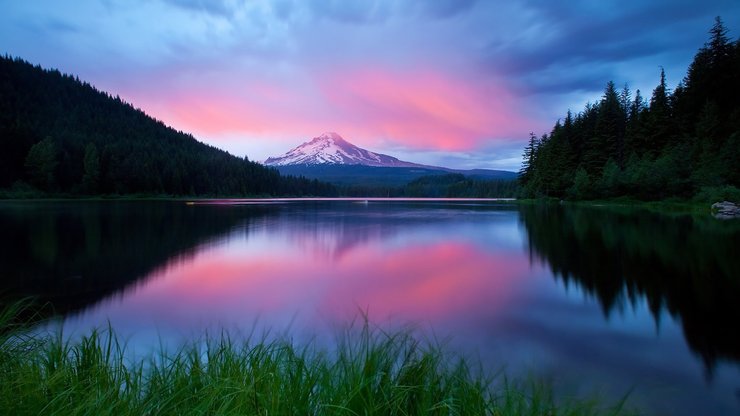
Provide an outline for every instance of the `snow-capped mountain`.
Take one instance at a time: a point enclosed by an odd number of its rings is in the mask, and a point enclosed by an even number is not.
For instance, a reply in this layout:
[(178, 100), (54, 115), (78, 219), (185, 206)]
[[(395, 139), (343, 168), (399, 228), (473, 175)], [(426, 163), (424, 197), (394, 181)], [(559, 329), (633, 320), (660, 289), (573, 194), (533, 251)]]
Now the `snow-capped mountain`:
[(423, 167), (423, 165), (402, 161), (394, 157), (369, 151), (358, 147), (344, 140), (338, 133), (328, 132), (314, 138), (310, 141), (302, 144), (281, 156), (268, 158), (263, 164), (270, 166), (315, 165), (356, 165), (382, 167)]

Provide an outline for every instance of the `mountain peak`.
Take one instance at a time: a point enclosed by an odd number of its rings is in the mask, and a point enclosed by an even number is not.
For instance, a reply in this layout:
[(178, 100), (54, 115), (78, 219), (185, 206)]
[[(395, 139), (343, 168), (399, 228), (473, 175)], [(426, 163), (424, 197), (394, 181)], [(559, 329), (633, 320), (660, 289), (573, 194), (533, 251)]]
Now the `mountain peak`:
[(314, 140), (318, 139), (322, 139), (326, 140), (331, 139), (337, 141), (345, 141), (338, 133), (334, 132), (326, 132), (315, 138), (314, 139)]
[(356, 146), (346, 140), (336, 132), (326, 132), (304, 143), (281, 156), (268, 158), (264, 163), (269, 166), (306, 165), (359, 165), (385, 167), (411, 167), (422, 166), (409, 162), (401, 161), (394, 157), (369, 151)]
[(338, 145), (345, 145), (354, 146), (347, 142), (342, 136), (335, 132), (325, 132), (319, 136), (315, 137), (307, 143), (311, 144), (322, 143), (334, 143)]

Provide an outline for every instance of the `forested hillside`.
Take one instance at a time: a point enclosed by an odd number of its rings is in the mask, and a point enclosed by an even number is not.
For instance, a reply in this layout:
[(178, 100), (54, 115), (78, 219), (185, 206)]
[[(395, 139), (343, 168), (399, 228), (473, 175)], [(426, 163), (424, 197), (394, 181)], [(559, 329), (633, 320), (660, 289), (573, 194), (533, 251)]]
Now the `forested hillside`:
[(515, 197), (518, 191), (518, 185), (515, 180), (499, 179), (484, 179), (467, 176), (457, 173), (452, 174), (428, 176), (422, 177), (410, 182), (399, 190), (403, 196), (414, 197), (437, 197), (460, 198), (498, 198)]
[(99, 91), (89, 84), (55, 70), (46, 70), (17, 58), (7, 56), (0, 59), (0, 189), (10, 189), (9, 195), (34, 189), (47, 194), (97, 195), (108, 194), (227, 195), (232, 196), (261, 195), (333, 195), (336, 191), (332, 186), (315, 180), (281, 176), (278, 171), (238, 157), (198, 141), (191, 135), (172, 129), (118, 98)]
[(612, 82), (607, 83), (602, 99), (597, 103), (588, 105), (578, 114), (567, 113), (564, 119), (557, 122), (551, 132), (538, 137), (532, 134), (524, 153), (524, 162), (519, 178), (526, 196), (533, 197), (541, 196), (576, 199), (608, 198), (626, 196), (642, 199), (689, 198), (707, 199), (714, 198), (738, 199), (740, 182), (740, 40), (731, 41), (719, 16), (710, 31), (710, 39), (697, 53), (683, 80), (671, 92), (662, 69), (658, 85), (646, 99), (639, 90), (632, 93), (628, 87), (619, 88)]
[(376, 183), (365, 184), (361, 182), (337, 185), (341, 195), (352, 197), (382, 197), (445, 198), (515, 198), (519, 192), (519, 185), (515, 179), (492, 179), (469, 176), (458, 173), (450, 173), (448, 174), (434, 174), (419, 177), (402, 185), (394, 184), (385, 185)]

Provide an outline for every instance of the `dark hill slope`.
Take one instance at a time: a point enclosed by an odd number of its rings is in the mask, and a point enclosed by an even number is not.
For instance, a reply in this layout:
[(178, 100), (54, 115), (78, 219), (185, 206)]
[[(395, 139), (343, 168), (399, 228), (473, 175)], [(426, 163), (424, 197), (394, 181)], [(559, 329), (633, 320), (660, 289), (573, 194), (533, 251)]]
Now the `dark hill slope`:
[(0, 180), (0, 189), (24, 181), (43, 191), (55, 193), (88, 194), (131, 193), (187, 195), (241, 195), (258, 194), (281, 195), (325, 195), (333, 193), (333, 188), (315, 181), (282, 177), (277, 170), (232, 155), (224, 151), (197, 141), (193, 136), (171, 128), (118, 98), (99, 91), (89, 84), (57, 70), (46, 70), (19, 59), (0, 57)]

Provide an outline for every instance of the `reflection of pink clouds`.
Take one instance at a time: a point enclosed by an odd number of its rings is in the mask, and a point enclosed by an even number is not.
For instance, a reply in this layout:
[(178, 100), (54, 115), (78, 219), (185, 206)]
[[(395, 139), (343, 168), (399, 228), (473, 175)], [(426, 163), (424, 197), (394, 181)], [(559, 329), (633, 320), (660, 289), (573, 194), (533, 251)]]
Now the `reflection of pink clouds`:
[(245, 256), (243, 260), (227, 256), (202, 255), (192, 263), (166, 273), (158, 283), (152, 284), (156, 296), (171, 297), (202, 310), (212, 310), (220, 305), (236, 305), (243, 303), (252, 307), (264, 307), (268, 309), (281, 306), (276, 303), (279, 296), (290, 302), (290, 291), (281, 293), (271, 290), (263, 290), (269, 287), (279, 288), (293, 277), (300, 275), (302, 271), (299, 263), (285, 261), (281, 258), (261, 257), (257, 258)]
[(252, 137), (303, 137), (307, 139), (326, 130), (335, 130), (362, 146), (364, 140), (384, 140), (412, 148), (436, 150), (470, 150), (490, 139), (519, 136), (533, 124), (517, 115), (516, 98), (502, 86), (473, 77), (426, 69), (420, 70), (394, 71), (369, 66), (359, 70), (338, 68), (309, 77), (300, 77), (276, 74), (269, 77), (258, 77), (253, 74), (223, 74), (217, 78), (191, 79), (184, 75), (179, 79), (175, 73), (171, 79), (160, 75), (144, 81), (126, 94), (136, 105), (176, 128), (202, 135), (211, 136), (243, 134)]
[(442, 319), (477, 313), (482, 309), (496, 310), (505, 303), (511, 286), (517, 281), (516, 277), (525, 272), (528, 266), (524, 259), (506, 257), (497, 254), (485, 253), (476, 246), (460, 243), (438, 243), (440, 244), (415, 246), (389, 253), (382, 253), (362, 261), (353, 263), (352, 270), (345, 270), (346, 278), (339, 282), (332, 295), (325, 297), (326, 309), (348, 313), (359, 307), (367, 308), (374, 317), (382, 318), (396, 314), (406, 319)]
[(337, 263), (327, 259), (312, 257), (310, 253), (287, 250), (278, 256), (243, 253), (238, 257), (221, 250), (209, 251), (196, 256), (191, 263), (168, 269), (130, 299), (137, 304), (134, 314), (159, 317), (178, 322), (233, 320), (261, 316), (269, 322), (271, 317), (298, 312), (309, 325), (320, 325), (326, 319), (346, 321), (358, 313), (358, 308), (368, 310), (372, 319), (380, 321), (392, 316), (406, 320), (450, 320), (463, 319), (469, 315), (495, 311), (504, 305), (517, 277), (529, 270), (527, 259), (484, 252), (474, 245), (462, 243), (438, 243), (397, 249), (390, 251), (369, 245), (354, 250)]

